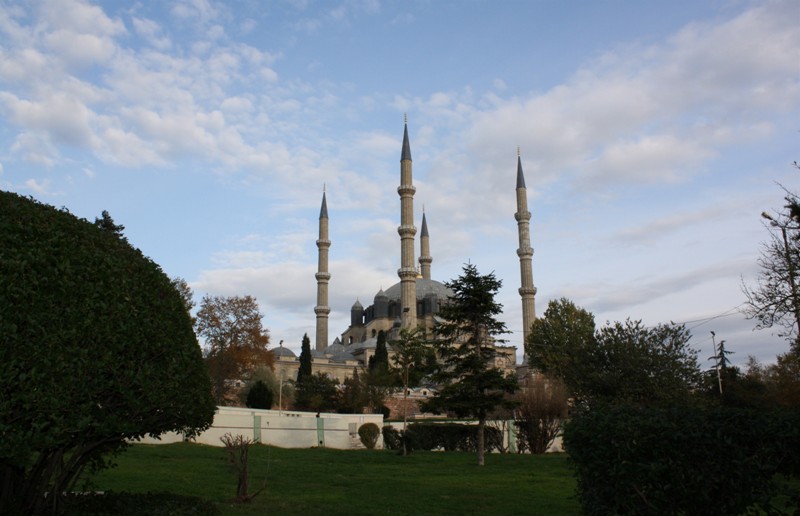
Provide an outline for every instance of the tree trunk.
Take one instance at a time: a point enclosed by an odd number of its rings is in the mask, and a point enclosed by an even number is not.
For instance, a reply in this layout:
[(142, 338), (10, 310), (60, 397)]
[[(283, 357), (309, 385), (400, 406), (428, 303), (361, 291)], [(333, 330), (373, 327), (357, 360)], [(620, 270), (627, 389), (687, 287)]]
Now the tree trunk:
[(477, 437), (477, 452), (478, 466), (484, 466), (484, 452), (485, 444), (484, 437), (485, 421), (485, 417), (481, 416), (479, 419)]

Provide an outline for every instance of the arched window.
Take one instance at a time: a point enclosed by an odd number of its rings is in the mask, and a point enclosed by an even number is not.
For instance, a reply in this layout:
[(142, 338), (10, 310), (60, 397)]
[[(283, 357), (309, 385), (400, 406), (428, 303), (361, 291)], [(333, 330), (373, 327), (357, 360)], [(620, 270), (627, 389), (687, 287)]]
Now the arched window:
[(371, 334), (371, 335), (373, 338), (376, 337), (377, 333), (378, 332), (374, 329), (372, 329)]

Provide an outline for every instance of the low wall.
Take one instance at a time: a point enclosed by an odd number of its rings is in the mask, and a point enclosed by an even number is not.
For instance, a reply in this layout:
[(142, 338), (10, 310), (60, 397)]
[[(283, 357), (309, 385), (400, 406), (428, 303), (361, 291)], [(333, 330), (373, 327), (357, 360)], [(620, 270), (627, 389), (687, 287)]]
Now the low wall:
[[(345, 414), (266, 410), (232, 407), (218, 407), (211, 427), (192, 440), (198, 443), (214, 446), (223, 446), (220, 438), (227, 433), (244, 436), (258, 442), (288, 448), (326, 447), (340, 449), (363, 448), (357, 432), (363, 424), (371, 422), (382, 428), (384, 417), (380, 414)], [(164, 444), (184, 441), (183, 435), (175, 432), (160, 435), (160, 439), (144, 438), (138, 442), (150, 444)], [(382, 435), (376, 445), (376, 449), (383, 448)]]

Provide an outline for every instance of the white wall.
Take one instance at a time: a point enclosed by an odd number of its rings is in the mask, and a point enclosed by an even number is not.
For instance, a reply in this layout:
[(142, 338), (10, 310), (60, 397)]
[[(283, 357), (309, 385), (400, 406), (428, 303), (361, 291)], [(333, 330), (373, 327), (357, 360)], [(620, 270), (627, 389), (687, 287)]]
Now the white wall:
[[(288, 448), (326, 447), (340, 449), (362, 448), (357, 432), (361, 425), (370, 422), (382, 429), (384, 417), (380, 414), (345, 414), (266, 410), (232, 407), (217, 407), (212, 426), (194, 439), (195, 442), (213, 446), (223, 446), (220, 438), (227, 433), (243, 436), (262, 443)], [(150, 444), (165, 444), (183, 441), (183, 435), (171, 432), (162, 435), (160, 439), (144, 438), (138, 442)], [(375, 449), (384, 448), (381, 435)]]

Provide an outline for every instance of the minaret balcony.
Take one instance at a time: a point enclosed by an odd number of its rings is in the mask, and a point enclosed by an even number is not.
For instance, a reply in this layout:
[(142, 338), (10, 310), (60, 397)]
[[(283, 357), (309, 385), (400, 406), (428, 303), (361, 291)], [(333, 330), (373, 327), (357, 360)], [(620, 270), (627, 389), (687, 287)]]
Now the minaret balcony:
[(328, 306), (316, 306), (314, 309), (315, 314), (319, 316), (322, 315), (322, 316), (326, 316), (331, 313), (331, 308)]
[(517, 222), (525, 221), (529, 221), (531, 218), (531, 212), (526, 210), (526, 211), (519, 212), (515, 213), (515, 218)]
[(412, 185), (400, 185), (397, 190), (399, 195), (401, 196), (405, 195), (409, 195), (409, 194), (413, 196), (416, 191), (416, 187)]
[(331, 278), (331, 274), (328, 272), (318, 272), (315, 274), (315, 278), (319, 281), (327, 281)]
[(520, 248), (516, 251), (519, 258), (530, 258), (532, 257), (534, 253), (534, 249), (530, 247), (526, 247), (524, 248)]
[(418, 274), (417, 267), (402, 267), (397, 270), (398, 276), (402, 279), (409, 278), (416, 279)]
[(325, 239), (320, 239), (316, 241), (316, 244), (318, 248), (329, 248), (331, 245), (331, 240)]
[(537, 291), (536, 287), (522, 287), (517, 290), (522, 297), (533, 296), (537, 293)]
[(401, 236), (407, 236), (412, 237), (416, 234), (417, 230), (416, 226), (412, 225), (399, 225), (398, 228), (398, 234)]

